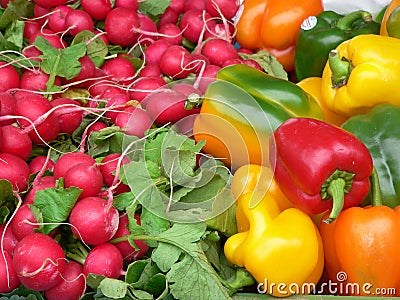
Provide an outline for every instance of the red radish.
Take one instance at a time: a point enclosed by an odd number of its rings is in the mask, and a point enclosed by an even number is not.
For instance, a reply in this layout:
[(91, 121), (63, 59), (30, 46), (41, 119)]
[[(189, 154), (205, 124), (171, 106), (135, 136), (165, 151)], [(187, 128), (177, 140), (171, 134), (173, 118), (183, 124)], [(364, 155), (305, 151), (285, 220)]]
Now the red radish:
[(93, 19), (98, 20), (104, 20), (107, 15), (111, 10), (112, 8), (112, 4), (110, 0), (81, 0), (81, 5), (84, 11), (85, 10)]
[(84, 111), (83, 109), (79, 110), (81, 103), (73, 99), (69, 98), (58, 98), (51, 101), (52, 106), (57, 109), (53, 112), (58, 119), (59, 125), (59, 129), (60, 133), (64, 133), (71, 134), (78, 128), (81, 123), (83, 119)]
[(103, 41), (107, 46), (109, 45), (109, 41), (105, 32), (103, 31), (98, 30), (100, 29), (94, 29), (93, 31), (95, 35)]
[(218, 66), (222, 66), (224, 62), (228, 60), (240, 58), (234, 45), (223, 39), (216, 38), (210, 39), (205, 42), (202, 47), (201, 53), (209, 59), (211, 64), (214, 64)]
[(132, 63), (128, 59), (121, 55), (118, 55), (117, 57), (110, 59), (105, 62), (101, 68), (108, 76), (109, 74), (111, 79), (122, 84), (128, 85), (132, 82), (135, 75), (135, 69)]
[(204, 72), (200, 75), (199, 73), (199, 82), (198, 87), (201, 92), (204, 93), (210, 83), (215, 80), (216, 76), (216, 75), (221, 68), (222, 67), (210, 64), (205, 67)]
[(171, 89), (181, 93), (187, 97), (192, 94), (202, 95), (200, 94), (202, 94), (200, 90), (195, 87), (191, 84), (186, 82), (176, 82), (171, 88)]
[(4, 179), (9, 181), (13, 186), (13, 190), (21, 192), (27, 190), (30, 171), (29, 167), (25, 160), (24, 160), (19, 157), (12, 154), (6, 153), (0, 153), (0, 179)]
[[(15, 115), (16, 113), (16, 104), (17, 100), (16, 99), (13, 95), (7, 92), (0, 92), (0, 117), (2, 116)], [(15, 122), (15, 119), (10, 119), (6, 120), (1, 120), (0, 122), (0, 126), (5, 125), (9, 125)]]
[(39, 56), (43, 53), (37, 49), (34, 45), (31, 44), (22, 49), (22, 54), (26, 57), (32, 60), (34, 60), (40, 62), (41, 62), (41, 58)]
[(164, 86), (166, 86), (166, 82), (163, 78), (159, 77), (156, 77), (150, 76), (148, 77), (142, 77), (138, 79), (131, 85), (130, 90), (130, 95), (131, 99), (141, 102), (144, 99), (151, 93), (156, 90)]
[(5, 62), (0, 62), (0, 79), (1, 77), (0, 86), (0, 92), (5, 92), (11, 89), (18, 88), (20, 83), (20, 76), (17, 70), (11, 65)]
[[(13, 254), (15, 248), (19, 241), (17, 239), (13, 233), (10, 226), (7, 226), (7, 229), (6, 227), (6, 223), (2, 223), (4, 224), (0, 224), (0, 238), (2, 239), (2, 243), (4, 251)], [(4, 231), (5, 227), (6, 228), (5, 234)]]
[(67, 28), (66, 21), (66, 17), (69, 12), (73, 10), (70, 6), (64, 5), (55, 6), (48, 18), (48, 26), (52, 31), (57, 32), (64, 32)]
[(194, 0), (186, 0), (185, 3), (184, 8), (184, 12), (195, 9), (198, 10), (205, 10), (205, 4), (203, 0), (202, 1)]
[[(148, 251), (149, 247), (144, 241), (138, 240), (133, 240), (138, 249), (136, 249), (127, 241), (119, 242), (113, 244), (118, 248), (121, 253), (123, 257), (124, 261), (129, 262), (142, 258)], [(119, 221), (119, 226), (114, 238), (117, 238), (125, 236), (130, 235), (130, 232), (128, 228), (129, 220), (127, 214), (121, 214)], [(137, 224), (140, 225), (140, 215), (136, 213), (134, 216)]]
[(162, 77), (162, 73), (158, 65), (159, 64), (148, 64), (141, 68), (140, 71), (139, 76), (140, 78), (147, 77)]
[(96, 164), (79, 163), (75, 165), (68, 169), (64, 176), (64, 184), (66, 188), (74, 186), (82, 189), (82, 193), (80, 194), (79, 199), (81, 199), (92, 196), (97, 196), (101, 190), (103, 183), (103, 178), (99, 168)]
[(35, 4), (33, 10), (33, 16), (41, 25), (42, 26), (44, 25), (46, 21), (46, 17), (50, 12), (51, 7), (46, 7), (39, 4)]
[(24, 237), (34, 233), (34, 230), (40, 228), (30, 208), (29, 204), (25, 203), (19, 207), (11, 221), (10, 226), (13, 233), (17, 240), (21, 241)]
[(168, 6), (162, 15), (161, 15), (157, 25), (159, 28), (164, 25), (169, 24), (177, 24), (179, 19), (180, 13), (179, 13), (171, 7), (171, 4), (169, 7)]
[(7, 8), (8, 4), (11, 0), (0, 0), (0, 4), (3, 8)]
[(194, 68), (193, 72), (197, 74), (198, 74), (203, 71), (206, 66), (210, 64), (210, 63), (209, 59), (200, 53), (193, 53), (191, 54), (192, 58), (192, 63)]
[(242, 62), (242, 59), (238, 58), (233, 58), (235, 59), (231, 59), (224, 61), (226, 62), (223, 62), (221, 66), (222, 68), (228, 66), (236, 64), (242, 64), (243, 60)]
[(255, 60), (251, 59), (244, 59), (242, 62), (242, 63), (257, 69), (261, 71), (264, 71), (260, 64)]
[(66, 0), (33, 0), (33, 2), (40, 6), (47, 8), (50, 8), (59, 5), (65, 4), (66, 2)]
[(138, 29), (138, 40), (141, 44), (146, 46), (150, 45), (153, 41), (157, 39), (157, 26), (153, 20), (148, 16), (144, 14), (138, 12), (138, 16), (140, 21), (140, 27), (136, 29)]
[(5, 251), (1, 252), (0, 259), (0, 293), (9, 293), (21, 285), (20, 281), (14, 268), (12, 255), (9, 252)]
[(39, 123), (34, 126), (26, 120), (22, 119), (17, 120), (19, 125), (26, 130), (28, 130), (30, 138), (32, 139), (33, 143), (39, 144), (43, 144), (43, 139), (45, 143), (46, 142), (53, 141), (57, 136), (59, 132), (59, 127), (57, 117), (52, 113), (44, 119), (42, 118), (48, 111), (52, 109), (52, 106), (49, 100), (41, 95), (37, 94), (20, 98), (17, 102), (16, 113), (21, 116), (27, 118), (33, 122), (40, 121)]
[(64, 48), (67, 46), (66, 42), (58, 35), (53, 31), (45, 28), (33, 34), (29, 40), (29, 44), (33, 45), (35, 41), (38, 36), (44, 37), (43, 38), (45, 39), (56, 48), (60, 48), (58, 49)]
[(114, 235), (118, 228), (119, 220), (119, 212), (105, 200), (99, 197), (88, 197), (78, 201), (73, 208), (69, 217), (70, 224), (72, 225), (72, 231), (77, 238), (90, 245), (98, 245), (109, 241)]
[(89, 136), (91, 132), (95, 131), (99, 131), (103, 129), (109, 127), (104, 123), (99, 121), (94, 123), (90, 125), (89, 126), (87, 131), (87, 135)]
[(54, 171), (53, 173), (55, 178), (58, 179), (65, 176), (66, 172), (72, 167), (77, 164), (82, 163), (86, 163), (90, 165), (92, 165), (96, 164), (96, 160), (91, 156), (85, 153), (81, 152), (69, 152), (64, 154), (55, 162)]
[(113, 96), (106, 102), (106, 106), (109, 110), (105, 113), (105, 116), (110, 119), (110, 121), (114, 123), (116, 118), (117, 114), (125, 108), (127, 107), (127, 102), (131, 100), (127, 94), (118, 94), (114, 96)]
[(136, 43), (138, 34), (132, 30), (140, 27), (140, 20), (136, 11), (123, 7), (115, 7), (108, 13), (106, 17), (104, 26), (109, 40), (112, 44), (119, 45), (123, 47), (128, 46), (132, 46)]
[(85, 277), (83, 273), (83, 266), (75, 261), (68, 261), (65, 266), (61, 274), (62, 279), (58, 284), (51, 288), (44, 291), (44, 295), (46, 300), (57, 300), (61, 299), (66, 300), (79, 300), (84, 293), (86, 289), (86, 281)]
[(115, 7), (124, 7), (130, 9), (134, 11), (137, 11), (139, 7), (139, 5), (138, 0), (115, 0)]
[(165, 40), (157, 40), (147, 47), (144, 51), (144, 58), (145, 64), (150, 65), (159, 65), (161, 61), (161, 58), (165, 51), (170, 47), (170, 43)]
[(182, 16), (179, 24), (180, 28), (183, 32), (183, 36), (192, 42), (198, 42), (200, 35), (205, 29), (206, 23), (208, 27), (212, 22), (215, 22), (208, 13), (203, 10), (196, 9), (192, 9), (186, 11)]
[(94, 28), (94, 23), (92, 18), (89, 13), (88, 14), (85, 10), (73, 9), (66, 15), (65, 19), (65, 23), (69, 31), (68, 31), (71, 35), (75, 36), (80, 32), (84, 30), (87, 30), (92, 31)]
[(13, 125), (5, 125), (0, 128), (3, 136), (1, 140), (0, 147), (0, 152), (3, 152), (13, 154), (23, 159), (23, 160), (27, 160), (32, 150), (32, 141), (27, 133), (23, 131), (23, 129)]
[(166, 90), (160, 90), (153, 93), (146, 98), (146, 110), (149, 115), (152, 119), (156, 125), (162, 126), (168, 123), (174, 123), (192, 114), (199, 113), (200, 109), (185, 110), (184, 105), (187, 98), (185, 95), (177, 91), (170, 89), (169, 90), (165, 89)]
[[(116, 172), (121, 154), (117, 153), (112, 153), (107, 155), (106, 155), (101, 162), (100, 166), (100, 170), (103, 176), (104, 182), (107, 187), (111, 187), (114, 183), (115, 177), (114, 172)], [(117, 181), (118, 186), (117, 186), (115, 190), (115, 194), (119, 194), (125, 192), (129, 192), (131, 188), (127, 185), (119, 181)], [(128, 157), (124, 156), (121, 161), (119, 168), (124, 164), (130, 163), (130, 159)]]
[(34, 174), (38, 172), (46, 165), (44, 169), (44, 170), (48, 170), (52, 171), (54, 170), (54, 166), (55, 164), (51, 159), (47, 160), (47, 157), (43, 155), (39, 156), (37, 156), (32, 159), (29, 163), (30, 173), (33, 174)]
[(13, 266), (21, 283), (27, 288), (36, 291), (43, 291), (51, 288), (57, 284), (61, 280), (60, 273), (64, 269), (66, 262), (64, 252), (62, 248), (54, 239), (47, 235), (42, 233), (33, 233), (21, 239), (14, 250), (13, 259)]
[(23, 37), (29, 40), (31, 36), (35, 33), (40, 30), (41, 26), (38, 21), (34, 20), (31, 20), (27, 19), (29, 20), (25, 20)]
[(236, 14), (239, 8), (239, 1), (235, 0), (204, 0), (205, 6), (205, 8), (210, 15), (214, 17), (223, 17), (229, 20), (233, 18)]
[[(96, 75), (96, 67), (93, 61), (88, 55), (84, 55), (83, 57), (79, 58), (79, 61), (81, 65), (81, 69), (78, 75), (70, 80), (64, 79), (65, 84), (66, 83), (75, 83), (73, 87), (79, 87), (86, 88), (93, 82)], [(82, 82), (79, 81), (84, 81)]]
[(184, 11), (186, 0), (171, 0), (169, 7), (175, 11), (180, 14), (181, 13)]
[(147, 112), (140, 108), (139, 107), (129, 106), (122, 111), (117, 114), (115, 121), (115, 125), (121, 127), (121, 131), (128, 135), (135, 136), (140, 138), (144, 137), (146, 131), (150, 129), (153, 123), (150, 117)]
[(214, 22), (210, 22), (205, 33), (204, 34), (204, 40), (205, 40), (209, 38), (219, 38), (227, 40), (232, 40), (232, 37), (235, 31), (235, 28), (233, 24), (227, 23), (226, 24), (222, 23)]
[(171, 23), (167, 24), (165, 24), (159, 27), (158, 32), (163, 35), (159, 35), (159, 39), (163, 39), (167, 40), (170, 44), (179, 45), (181, 44), (183, 36), (182, 32), (178, 25)]
[(49, 188), (54, 188), (56, 185), (56, 179), (52, 176), (43, 176), (38, 180), (33, 182), (33, 184), (31, 188), (24, 198), (24, 204), (33, 204), (38, 190), (43, 190)]
[(173, 77), (175, 79), (180, 79), (185, 78), (193, 71), (194, 67), (191, 63), (192, 57), (190, 53), (187, 49), (180, 45), (172, 45), (162, 54), (160, 62), (160, 69), (165, 75)]
[[(46, 85), (49, 79), (50, 75), (49, 75), (45, 73), (40, 69), (30, 70), (32, 69), (27, 69), (22, 72), (22, 73), (20, 81), (20, 88), (22, 89), (35, 91), (46, 90)], [(54, 85), (60, 86), (61, 85), (61, 81), (60, 77), (56, 76), (55, 79)]]
[(110, 243), (105, 243), (100, 245), (96, 245), (88, 254), (85, 260), (83, 267), (83, 272), (87, 277), (90, 273), (98, 275), (102, 275), (109, 278), (113, 278), (117, 279), (122, 275), (123, 269), (123, 258), (117, 247)]

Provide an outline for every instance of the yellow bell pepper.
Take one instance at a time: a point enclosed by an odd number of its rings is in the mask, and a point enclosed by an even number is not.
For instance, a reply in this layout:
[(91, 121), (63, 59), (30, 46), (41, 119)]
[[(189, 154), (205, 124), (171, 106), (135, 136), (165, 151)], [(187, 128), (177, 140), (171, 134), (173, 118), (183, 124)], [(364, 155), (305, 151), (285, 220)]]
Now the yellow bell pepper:
[[(316, 226), (308, 215), (296, 208), (289, 208), (285, 210), (280, 210), (275, 199), (272, 194), (261, 191), (256, 191), (242, 194), (237, 201), (237, 212), (247, 218), (249, 225), (248, 230), (240, 232), (228, 238), (224, 246), (224, 252), (227, 259), (232, 263), (246, 269), (255, 279), (259, 283), (257, 288), (260, 293), (266, 293), (274, 296), (283, 297), (295, 294), (306, 294), (311, 292), (321, 277), (324, 264), (324, 257), (321, 237)], [(262, 199), (255, 207), (250, 208), (253, 196)]]
[(325, 121), (334, 125), (341, 126), (347, 119), (346, 117), (342, 116), (327, 108), (325, 104), (322, 100), (321, 88), (322, 82), (322, 77), (309, 77), (297, 82), (297, 85), (301, 87), (304, 91), (308, 93), (316, 99), (321, 108)]
[(329, 58), (322, 75), (322, 82), (321, 91), (324, 102), (327, 108), (343, 116), (348, 117), (358, 114), (367, 113), (370, 109), (378, 104), (385, 103), (389, 103), (395, 105), (400, 105), (400, 91), (399, 87), (400, 79), (400, 39), (386, 36), (370, 34), (359, 35), (342, 43), (335, 49), (330, 52)]

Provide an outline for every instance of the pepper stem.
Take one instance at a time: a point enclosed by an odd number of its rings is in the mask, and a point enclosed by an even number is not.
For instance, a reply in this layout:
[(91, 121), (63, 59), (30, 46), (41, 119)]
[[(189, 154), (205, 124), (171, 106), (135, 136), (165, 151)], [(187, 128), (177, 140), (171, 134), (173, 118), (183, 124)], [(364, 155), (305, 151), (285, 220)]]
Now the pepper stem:
[(347, 31), (351, 30), (352, 28), (353, 23), (358, 20), (361, 19), (365, 22), (363, 23), (368, 23), (372, 21), (373, 19), (371, 13), (366, 11), (360, 10), (356, 11), (354, 11), (348, 14), (343, 17), (337, 22), (336, 27), (342, 30)]
[(379, 177), (375, 168), (373, 168), (373, 171), (370, 177), (371, 186), (372, 196), (372, 200), (371, 202), (372, 206), (380, 206), (383, 204), (382, 199), (381, 190), (380, 188)]
[(255, 283), (255, 279), (252, 276), (247, 270), (243, 268), (240, 268), (236, 270), (235, 278), (231, 281), (223, 280), (221, 277), (221, 280), (225, 287), (229, 289), (229, 294), (232, 295), (238, 291), (239, 290), (247, 286), (249, 286)]
[(328, 224), (329, 224), (338, 217), (338, 216), (342, 209), (344, 205), (344, 193), (345, 193), (344, 189), (346, 185), (346, 181), (342, 178), (339, 178), (332, 180), (327, 190), (328, 194), (332, 196), (333, 200), (333, 204), (331, 212), (328, 218), (323, 221)]
[(340, 59), (340, 57), (339, 52), (335, 49), (334, 49), (329, 52), (328, 62), (332, 73), (331, 79), (332, 83), (332, 88), (338, 88), (345, 85), (347, 82), (351, 72), (352, 68), (353, 68), (351, 63), (345, 58)]
[(201, 106), (203, 101), (203, 97), (195, 93), (193, 93), (189, 95), (185, 101), (184, 106), (185, 110), (189, 110), (202, 107)]

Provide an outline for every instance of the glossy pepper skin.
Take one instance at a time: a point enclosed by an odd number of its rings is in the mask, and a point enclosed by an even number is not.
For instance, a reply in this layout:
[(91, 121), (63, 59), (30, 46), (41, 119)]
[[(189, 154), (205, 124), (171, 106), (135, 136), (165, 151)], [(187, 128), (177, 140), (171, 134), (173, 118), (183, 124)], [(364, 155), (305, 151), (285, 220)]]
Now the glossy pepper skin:
[[(379, 289), (386, 292), (386, 296), (392, 297), (400, 295), (400, 261), (398, 257), (398, 250), (400, 246), (400, 206), (394, 209), (380, 204), (382, 198), (374, 196), (372, 205), (364, 207), (353, 207), (342, 211), (338, 218), (330, 224), (322, 222), (319, 227), (323, 242), (325, 257), (325, 268), (329, 279), (345, 286), (349, 283), (358, 285), (359, 289), (338, 290), (339, 293), (354, 296), (371, 296)], [(338, 281), (337, 275), (346, 273), (347, 281)], [(372, 178), (377, 177), (375, 172)], [(371, 184), (376, 187), (376, 182)]]
[[(229, 237), (224, 246), (224, 252), (228, 261), (236, 265), (246, 268), (253, 277), (260, 283), (259, 287), (262, 292), (276, 296), (290, 296), (291, 293), (288, 288), (290, 284), (297, 284), (300, 288), (303, 283), (317, 283), (321, 276), (323, 268), (323, 250), (321, 237), (316, 226), (308, 215), (296, 208), (289, 208), (283, 211), (280, 210), (273, 196), (260, 191), (252, 193), (247, 193), (239, 197), (237, 201), (237, 211), (245, 220), (249, 224), (248, 229)], [(249, 208), (254, 196), (262, 199), (255, 207)], [(276, 285), (285, 284), (286, 288), (279, 291)], [(238, 218), (239, 227), (242, 218)], [(270, 288), (274, 283), (276, 287)]]
[(206, 144), (203, 149), (204, 152), (219, 158), (228, 166), (235, 170), (245, 164), (255, 164), (269, 166), (268, 144), (270, 133), (286, 120), (296, 116), (311, 117), (319, 119), (323, 118), (321, 109), (314, 98), (292, 82), (274, 77), (246, 65), (236, 64), (224, 68), (217, 73), (216, 80), (209, 85), (205, 93), (200, 112), (194, 121), (193, 130), (195, 141), (205, 140)]
[[(369, 150), (371, 154), (375, 168), (380, 180), (380, 188), (382, 196), (382, 201), (384, 205), (394, 208), (400, 205), (400, 154), (399, 150), (400, 140), (400, 107), (389, 104), (382, 104), (375, 106), (369, 113), (354, 116), (348, 119), (341, 127), (357, 136), (366, 146)], [(369, 203), (372, 199), (370, 194), (367, 200), (363, 202)]]
[(370, 187), (369, 177), (373, 169), (372, 158), (367, 147), (354, 135), (338, 127), (323, 121), (307, 118), (293, 118), (286, 121), (274, 131), (273, 136), (270, 140), (270, 156), (271, 164), (274, 168), (274, 177), (283, 192), (295, 206), (310, 214), (318, 214), (332, 209), (330, 216), (326, 221), (332, 221), (337, 217), (341, 210), (360, 204), (367, 195)]
[(301, 80), (308, 77), (321, 77), (324, 68), (328, 58), (330, 50), (335, 48), (344, 41), (361, 34), (379, 34), (380, 28), (380, 24), (372, 20), (372, 16), (369, 12), (360, 10), (352, 12), (346, 15), (342, 15), (332, 11), (325, 11), (315, 16), (311, 16), (304, 20), (301, 26), (296, 40), (295, 61), (295, 71), (297, 80)]
[(392, 36), (390, 37), (400, 38), (400, 0), (392, 0), (389, 4), (383, 16), (380, 29), (380, 34), (384, 36)]
[(380, 35), (364, 34), (355, 37), (340, 44), (336, 49), (331, 51), (330, 55), (322, 76), (322, 84), (321, 91), (324, 103), (330, 109), (343, 116), (350, 117), (357, 114), (366, 113), (374, 106), (381, 103), (390, 103), (398, 106), (400, 102), (400, 91), (399, 87), (400, 77), (400, 57), (398, 54), (400, 50), (400, 39)]
[(305, 0), (301, 1), (289, 0), (282, 1), (278, 0), (245, 0), (243, 4), (244, 8), (236, 26), (237, 30), (236, 39), (241, 46), (248, 49), (266, 49), (272, 53), (284, 67), (287, 72), (294, 71), (294, 59), (296, 39), (300, 25), (304, 19), (311, 15), (315, 15), (323, 11), (322, 0)]

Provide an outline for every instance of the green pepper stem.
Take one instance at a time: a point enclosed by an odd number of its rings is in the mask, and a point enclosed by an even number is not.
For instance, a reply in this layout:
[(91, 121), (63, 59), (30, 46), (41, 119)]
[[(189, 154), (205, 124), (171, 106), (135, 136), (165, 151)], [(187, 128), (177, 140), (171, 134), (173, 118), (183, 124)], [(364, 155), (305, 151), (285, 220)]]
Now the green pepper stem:
[(375, 168), (373, 168), (373, 171), (370, 177), (371, 186), (372, 196), (372, 200), (371, 202), (372, 206), (380, 206), (383, 204), (382, 199), (381, 191), (380, 187), (379, 178), (378, 174)]
[(332, 75), (331, 79), (333, 88), (338, 88), (345, 85), (347, 82), (351, 72), (352, 68), (352, 66), (350, 62), (345, 58), (340, 58), (339, 52), (335, 49), (334, 49), (329, 52), (329, 54), (328, 61), (330, 69), (331, 69)]
[(203, 97), (195, 93), (193, 93), (189, 95), (185, 101), (184, 106), (185, 110), (189, 110), (202, 107), (201, 106), (203, 101)]
[(336, 178), (331, 181), (327, 190), (328, 194), (331, 195), (333, 203), (332, 209), (330, 214), (328, 218), (323, 221), (328, 224), (330, 223), (337, 218), (339, 214), (343, 208), (344, 204), (344, 197), (346, 182), (343, 178)]
[(336, 27), (342, 30), (346, 31), (350, 31), (352, 28), (353, 23), (358, 20), (361, 19), (366, 23), (370, 23), (373, 19), (371, 13), (366, 11), (360, 10), (356, 11), (354, 11), (348, 14), (343, 17), (337, 22)]

